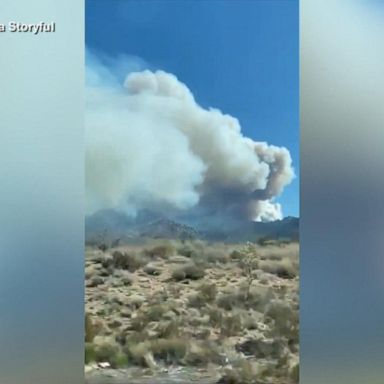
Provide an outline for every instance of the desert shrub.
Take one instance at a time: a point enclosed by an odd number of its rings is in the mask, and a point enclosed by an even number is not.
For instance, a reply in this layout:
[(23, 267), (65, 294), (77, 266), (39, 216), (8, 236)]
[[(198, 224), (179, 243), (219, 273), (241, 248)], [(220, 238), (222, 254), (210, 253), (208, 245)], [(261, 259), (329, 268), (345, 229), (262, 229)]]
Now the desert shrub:
[(281, 261), (283, 257), (283, 254), (279, 254), (274, 252), (271, 253), (266, 256), (266, 259), (273, 261)]
[(143, 296), (136, 294), (132, 294), (129, 298), (129, 305), (134, 308), (137, 309), (141, 307), (145, 301), (145, 299)]
[(248, 292), (248, 288), (246, 285), (246, 288), (242, 290), (243, 289), (238, 289), (232, 292), (223, 293), (218, 296), (216, 300), (217, 305), (221, 308), (227, 310), (225, 311), (230, 311), (236, 308), (241, 308), (246, 306), (251, 307), (255, 306), (258, 302), (259, 296), (256, 292), (252, 291)]
[(102, 250), (100, 251), (104, 252), (108, 249), (108, 245), (104, 243), (100, 244), (97, 245), (99, 246), (97, 246), (99, 250)]
[(267, 236), (262, 236), (264, 237), (260, 237), (257, 241), (257, 244), (263, 247), (265, 247), (269, 245), (273, 245), (276, 244), (276, 240), (273, 239)]
[(96, 361), (96, 354), (95, 349), (92, 343), (85, 342), (85, 364), (88, 364)]
[(291, 260), (287, 258), (279, 261), (275, 260), (264, 261), (260, 264), (260, 268), (265, 272), (270, 273), (276, 275), (281, 278), (287, 279), (291, 279), (295, 278), (298, 274), (298, 264), (296, 264)]
[(192, 366), (205, 366), (210, 363), (222, 364), (222, 359), (217, 344), (215, 343), (205, 341), (201, 341), (197, 342), (195, 341), (189, 343), (183, 362), (185, 365)]
[(100, 262), (103, 267), (107, 269), (111, 267), (113, 267), (114, 262), (113, 259), (112, 255), (108, 254), (103, 254), (101, 258), (100, 257)]
[(134, 278), (132, 274), (128, 271), (119, 269), (116, 269), (113, 274), (120, 282), (123, 285), (128, 286), (133, 284)]
[(204, 256), (207, 262), (212, 263), (227, 263), (229, 260), (229, 256), (227, 252), (225, 250), (221, 249), (209, 249), (204, 252)]
[(236, 293), (223, 293), (217, 297), (216, 304), (217, 302), (218, 307), (222, 308), (228, 311), (232, 310), (234, 308), (240, 304), (239, 297), (240, 296)]
[(248, 285), (246, 282), (244, 286), (232, 292), (228, 292), (222, 293), (217, 297), (216, 302), (217, 306), (227, 311), (230, 311), (236, 308), (251, 309), (259, 311), (263, 311), (265, 307), (269, 301), (275, 298), (274, 292), (267, 288), (259, 287), (248, 290)]
[(119, 350), (117, 343), (115, 344), (107, 342), (103, 342), (103, 343), (94, 346), (95, 357), (95, 361), (98, 362), (109, 362), (111, 365)]
[(242, 319), (240, 314), (230, 314), (223, 316), (223, 317), (221, 321), (220, 327), (221, 334), (228, 337), (237, 335), (241, 330), (242, 328)]
[(163, 244), (155, 246), (149, 249), (144, 250), (144, 253), (148, 256), (152, 258), (161, 257), (159, 258), (167, 259), (171, 256), (175, 254), (175, 250), (174, 246), (170, 243), (165, 243), (167, 244)]
[(154, 304), (144, 310), (144, 308), (137, 312), (136, 316), (131, 319), (131, 328), (136, 331), (143, 331), (146, 326), (151, 322), (160, 321), (163, 316), (169, 309), (168, 304)]
[(134, 364), (145, 367), (147, 365), (145, 361), (145, 356), (149, 353), (150, 349), (150, 343), (149, 341), (145, 341), (137, 343), (131, 343), (127, 341), (127, 345), (123, 348), (125, 353), (128, 357), (128, 359), (134, 363)]
[(157, 266), (151, 263), (148, 263), (143, 269), (143, 271), (149, 275), (153, 276), (157, 276), (161, 274), (162, 270)]
[(230, 254), (230, 259), (233, 260), (238, 260), (243, 259), (241, 258), (245, 255), (239, 250), (233, 250)]
[(131, 329), (137, 332), (142, 332), (146, 326), (148, 324), (149, 320), (144, 314), (140, 313), (133, 317), (131, 318), (131, 322), (130, 327)]
[(203, 282), (198, 288), (198, 293), (204, 302), (209, 303), (213, 302), (215, 300), (217, 293), (217, 288), (215, 284), (213, 283)]
[(159, 322), (157, 331), (159, 339), (160, 338), (165, 338), (176, 337), (179, 335), (180, 331), (179, 332), (180, 323), (178, 320), (174, 319), (175, 320), (163, 321)]
[(129, 362), (128, 357), (126, 354), (120, 351), (111, 357), (111, 362), (110, 360), (111, 367), (115, 369), (127, 367)]
[(131, 272), (133, 272), (142, 267), (146, 264), (147, 260), (144, 258), (134, 253), (123, 252), (119, 251), (115, 251), (112, 256), (114, 265), (117, 268), (128, 270)]
[(258, 358), (264, 358), (277, 359), (281, 356), (284, 349), (284, 342), (277, 338), (271, 339), (253, 338), (255, 339), (249, 339), (240, 343), (236, 345), (236, 350), (242, 353), (247, 356), (254, 356)]
[(274, 333), (271, 337), (282, 336), (287, 337), (291, 343), (296, 344), (298, 343), (299, 331), (298, 333), (299, 323), (299, 314), (298, 310), (293, 307), (286, 302), (282, 300), (271, 300), (267, 307), (265, 312), (265, 316), (273, 319), (274, 323), (273, 331)]
[(186, 279), (195, 280), (201, 279), (204, 275), (205, 274), (204, 270), (202, 266), (199, 266), (194, 263), (190, 263), (188, 264), (182, 265), (174, 269), (172, 273), (172, 279), (176, 281), (181, 281)]
[(102, 233), (98, 234), (96, 241), (97, 247), (97, 248), (103, 252), (105, 252), (109, 247), (107, 239), (108, 238), (108, 234), (106, 228)]
[(240, 267), (241, 265), (243, 275), (246, 277), (246, 291), (245, 293), (247, 301), (250, 297), (250, 292), (253, 281), (257, 278), (256, 270), (258, 267), (258, 261), (254, 259), (251, 255), (246, 255), (241, 261)]
[(185, 355), (187, 348), (187, 344), (185, 340), (174, 338), (166, 339), (161, 338), (149, 341), (149, 340), (135, 344), (127, 344), (125, 351), (131, 361), (136, 364), (142, 366), (147, 366), (147, 356), (153, 355), (156, 360), (160, 360), (167, 364), (171, 364), (180, 363)]
[(138, 344), (143, 342), (147, 339), (147, 335), (145, 333), (138, 331), (132, 331), (134, 332), (130, 332), (129, 335), (125, 335), (125, 337), (123, 345), (133, 345)]
[(257, 384), (260, 382), (257, 376), (257, 371), (251, 362), (246, 360), (242, 360), (238, 365), (238, 366), (233, 369), (227, 371), (223, 377), (216, 384)]
[(109, 328), (111, 329), (115, 329), (121, 327), (122, 324), (120, 320), (115, 318), (116, 319), (111, 319), (108, 323)]
[(99, 276), (94, 276), (88, 281), (87, 282), (87, 287), (96, 287), (103, 284), (104, 282), (104, 281), (103, 277)]
[(176, 338), (169, 339), (161, 339), (153, 340), (150, 345), (151, 351), (156, 359), (164, 361), (167, 364), (173, 364), (178, 363), (182, 360), (186, 353), (187, 348), (187, 344), (185, 340)]
[(168, 310), (168, 306), (165, 304), (156, 304), (158, 305), (154, 305), (150, 306), (145, 314), (147, 318), (148, 322), (153, 321), (159, 321), (162, 317)]
[(295, 362), (290, 366), (288, 370), (289, 376), (293, 381), (294, 384), (299, 383), (300, 379), (300, 369), (299, 362)]
[(86, 313), (85, 316), (85, 342), (87, 343), (92, 342), (97, 333), (97, 328), (94, 324), (89, 313)]
[(223, 316), (223, 312), (222, 311), (219, 307), (215, 306), (211, 306), (207, 309), (207, 313), (209, 317), (210, 324), (215, 328), (220, 327), (222, 320)]
[(177, 249), (178, 254), (189, 258), (195, 259), (202, 255), (204, 251), (204, 247), (202, 243), (196, 242), (186, 242), (179, 247)]
[(188, 296), (188, 305), (189, 307), (198, 308), (202, 308), (206, 303), (202, 296), (197, 292), (194, 292)]

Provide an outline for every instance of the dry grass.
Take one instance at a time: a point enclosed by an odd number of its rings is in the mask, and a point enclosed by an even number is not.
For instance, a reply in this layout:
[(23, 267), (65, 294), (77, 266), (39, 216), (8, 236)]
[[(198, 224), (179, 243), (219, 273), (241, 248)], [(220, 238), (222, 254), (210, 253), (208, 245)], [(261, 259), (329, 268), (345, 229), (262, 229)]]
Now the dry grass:
[[(199, 241), (173, 242), (156, 240), (140, 245), (119, 247), (102, 252), (98, 249), (86, 248), (86, 362), (106, 360), (114, 367), (137, 366), (156, 370), (158, 365), (163, 366), (175, 365), (205, 367), (210, 364), (223, 371), (222, 383), (255, 383), (266, 378), (279, 378), (280, 382), (294, 383), (298, 374), (298, 244), (247, 244), (242, 246), (223, 244), (210, 244)], [(266, 361), (266, 366), (260, 367), (260, 358)], [(243, 350), (250, 354), (244, 362)], [(99, 284), (90, 284), (96, 280), (103, 282)], [(229, 364), (233, 367), (229, 370), (224, 368)]]

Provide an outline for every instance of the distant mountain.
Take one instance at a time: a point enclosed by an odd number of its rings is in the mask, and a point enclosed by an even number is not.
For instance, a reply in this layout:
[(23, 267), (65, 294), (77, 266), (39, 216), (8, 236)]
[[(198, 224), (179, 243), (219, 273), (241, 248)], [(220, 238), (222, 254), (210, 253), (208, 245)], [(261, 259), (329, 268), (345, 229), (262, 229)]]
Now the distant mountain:
[(144, 210), (138, 213), (137, 217), (130, 217), (125, 214), (112, 210), (104, 210), (96, 213), (91, 216), (86, 217), (85, 224), (85, 235), (87, 241), (94, 240), (101, 237), (106, 241), (112, 242), (118, 238), (124, 241), (131, 241), (135, 239), (146, 238), (158, 238), (190, 240), (199, 238), (210, 241), (239, 242), (252, 241), (256, 241), (261, 238), (299, 240), (299, 218), (293, 217), (287, 217), (282, 220), (267, 222), (236, 222), (229, 225), (216, 226), (211, 228), (204, 225), (204, 229), (199, 228), (197, 221), (193, 226), (178, 221), (167, 218), (160, 214), (148, 210)]
[(172, 220), (165, 219), (161, 219), (154, 222), (144, 225), (143, 226), (140, 235), (141, 237), (158, 238), (166, 238), (173, 239), (190, 240), (200, 238), (200, 234), (193, 227), (176, 222)]

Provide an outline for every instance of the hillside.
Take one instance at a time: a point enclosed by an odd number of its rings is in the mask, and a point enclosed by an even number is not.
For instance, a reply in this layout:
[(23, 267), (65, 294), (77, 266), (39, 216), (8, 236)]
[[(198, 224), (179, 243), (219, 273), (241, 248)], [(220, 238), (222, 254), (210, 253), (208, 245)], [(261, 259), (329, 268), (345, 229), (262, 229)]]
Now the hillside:
[(156, 238), (186, 240), (199, 239), (210, 241), (221, 241), (231, 243), (240, 243), (248, 241), (254, 242), (261, 238), (294, 240), (296, 242), (299, 238), (299, 219), (294, 217), (288, 217), (281, 220), (269, 222), (258, 222), (238, 221), (226, 226), (208, 226), (195, 220), (193, 225), (189, 225), (187, 222), (176, 219), (169, 219), (163, 215), (157, 214), (148, 210), (142, 211), (134, 218), (112, 210), (104, 210), (86, 218), (85, 227), (86, 238), (87, 242), (95, 243), (103, 236), (103, 241), (112, 242), (117, 239), (120, 239), (121, 243), (128, 243), (135, 239), (146, 238)]

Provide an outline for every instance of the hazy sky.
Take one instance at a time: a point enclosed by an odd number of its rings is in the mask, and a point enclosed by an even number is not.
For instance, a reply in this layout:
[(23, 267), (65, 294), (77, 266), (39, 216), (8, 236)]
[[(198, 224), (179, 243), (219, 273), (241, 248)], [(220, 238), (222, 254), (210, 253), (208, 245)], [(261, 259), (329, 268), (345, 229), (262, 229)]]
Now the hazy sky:
[[(86, 5), (86, 46), (100, 54), (116, 57), (126, 55), (139, 57), (152, 69), (161, 69), (174, 74), (191, 89), (198, 103), (205, 107), (215, 107), (239, 119), (244, 134), (258, 141), (266, 141), (270, 144), (287, 147), (291, 154), (297, 177), (277, 201), (282, 204), (284, 215), (299, 215), (299, 48), (298, 1), (133, 1), (87, 0)], [(115, 71), (124, 77), (124, 68), (116, 67)]]

